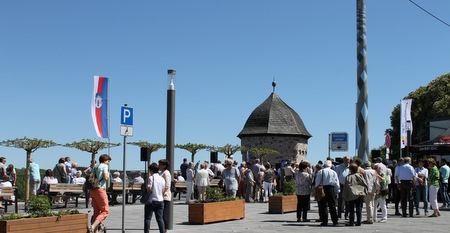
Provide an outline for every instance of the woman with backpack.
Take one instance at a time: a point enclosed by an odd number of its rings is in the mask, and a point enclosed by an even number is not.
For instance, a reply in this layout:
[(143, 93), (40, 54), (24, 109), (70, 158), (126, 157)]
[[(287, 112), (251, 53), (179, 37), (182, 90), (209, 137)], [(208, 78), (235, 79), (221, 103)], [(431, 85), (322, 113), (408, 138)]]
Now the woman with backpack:
[(100, 229), (104, 229), (103, 223), (109, 213), (108, 197), (106, 191), (107, 182), (109, 181), (109, 177), (108, 166), (110, 162), (111, 158), (108, 154), (102, 154), (99, 159), (100, 164), (94, 167), (93, 171), (95, 175), (98, 180), (98, 185), (89, 191), (92, 199), (92, 203), (94, 210), (93, 215), (91, 219), (91, 225), (89, 228), (89, 233), (96, 233)]

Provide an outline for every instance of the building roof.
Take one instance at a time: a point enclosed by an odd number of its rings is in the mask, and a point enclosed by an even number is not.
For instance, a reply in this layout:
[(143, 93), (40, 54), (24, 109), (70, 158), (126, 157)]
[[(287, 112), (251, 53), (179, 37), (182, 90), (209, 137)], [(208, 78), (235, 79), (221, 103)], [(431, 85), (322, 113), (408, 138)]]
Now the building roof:
[(275, 135), (298, 136), (308, 138), (313, 137), (307, 130), (301, 118), (295, 111), (282, 101), (275, 91), (274, 91), (265, 101), (254, 110), (248, 119), (243, 129), (238, 136), (240, 138), (248, 136), (267, 135)]

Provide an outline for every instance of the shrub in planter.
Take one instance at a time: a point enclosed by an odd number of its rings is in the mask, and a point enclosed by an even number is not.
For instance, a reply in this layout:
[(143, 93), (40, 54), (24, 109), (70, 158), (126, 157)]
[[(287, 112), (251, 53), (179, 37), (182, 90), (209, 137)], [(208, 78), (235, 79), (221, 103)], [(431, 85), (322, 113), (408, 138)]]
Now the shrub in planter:
[(295, 189), (296, 187), (294, 179), (290, 181), (286, 182), (283, 183), (283, 187), (282, 188), (283, 192), (279, 194), (270, 197), (269, 200), (269, 213), (283, 214), (286, 212), (292, 212), (297, 210), (297, 198), (295, 194)]
[(48, 232), (59, 232), (63, 231), (70, 225), (70, 231), (73, 233), (85, 233), (88, 226), (88, 214), (80, 214), (78, 210), (62, 210), (56, 213), (52, 211), (52, 206), (47, 196), (31, 196), (28, 202), (27, 216), (20, 214), (3, 215), (0, 221), (0, 232), (39, 232), (43, 233)]
[(221, 188), (207, 188), (207, 201), (202, 203), (189, 203), (189, 222), (192, 223), (202, 224), (214, 222), (230, 220), (235, 219), (243, 219), (245, 216), (245, 204), (244, 200), (238, 200), (238, 198), (227, 197), (226, 198)]

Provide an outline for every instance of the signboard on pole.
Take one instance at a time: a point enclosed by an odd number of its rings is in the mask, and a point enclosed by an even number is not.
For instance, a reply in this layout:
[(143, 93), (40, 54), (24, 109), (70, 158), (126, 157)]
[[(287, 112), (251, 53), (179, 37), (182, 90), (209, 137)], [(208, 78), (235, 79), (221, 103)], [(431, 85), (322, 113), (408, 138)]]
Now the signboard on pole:
[(390, 135), (386, 135), (385, 140), (385, 144), (387, 148), (390, 148), (391, 144), (391, 139)]
[(346, 132), (334, 132), (332, 133), (331, 134), (331, 150), (334, 151), (348, 151), (348, 133)]
[(123, 136), (128, 136), (132, 137), (133, 135), (133, 108), (125, 106), (121, 106), (121, 118), (120, 135)]

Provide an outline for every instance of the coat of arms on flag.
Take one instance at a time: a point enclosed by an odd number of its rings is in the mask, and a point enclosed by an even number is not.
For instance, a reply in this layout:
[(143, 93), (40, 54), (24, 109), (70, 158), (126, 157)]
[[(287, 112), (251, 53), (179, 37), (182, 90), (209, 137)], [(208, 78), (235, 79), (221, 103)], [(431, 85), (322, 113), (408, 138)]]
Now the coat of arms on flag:
[(108, 90), (109, 78), (106, 77), (94, 76), (94, 86), (92, 99), (91, 106), (91, 113), (94, 126), (96, 132), (98, 137), (107, 138), (109, 137), (109, 123), (108, 100)]

